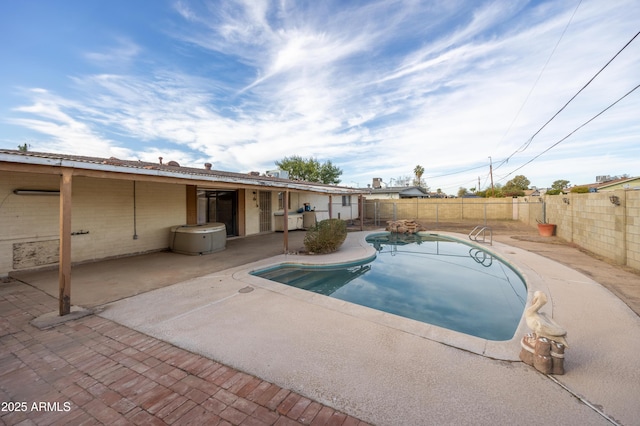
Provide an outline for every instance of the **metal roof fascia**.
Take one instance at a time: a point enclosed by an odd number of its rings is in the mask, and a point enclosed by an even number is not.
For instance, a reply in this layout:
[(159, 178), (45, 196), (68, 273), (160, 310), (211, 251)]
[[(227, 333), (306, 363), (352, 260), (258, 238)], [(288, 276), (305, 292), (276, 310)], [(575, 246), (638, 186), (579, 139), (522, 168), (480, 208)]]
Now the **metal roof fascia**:
[(334, 190), (330, 188), (286, 182), (277, 182), (248, 178), (244, 179), (217, 175), (195, 175), (156, 169), (147, 169), (128, 166), (122, 166), (64, 159), (55, 159), (38, 156), (21, 155), (17, 156), (12, 154), (0, 153), (0, 161), (37, 165), (54, 166), (97, 171), (103, 171), (115, 173), (125, 173), (149, 176), (169, 177), (187, 180), (200, 181), (207, 181), (225, 183), (238, 184), (250, 186), (260, 186), (285, 189), (294, 189), (298, 190), (325, 193), (357, 194), (361, 192), (356, 190), (347, 188), (342, 188)]
[[(61, 159), (57, 159), (24, 155), (17, 156), (12, 154), (0, 153), (0, 161), (15, 163), (20, 163), (40, 165), (53, 166), (60, 166), (61, 162)], [(16, 157), (20, 159), (20, 161), (16, 161)]]

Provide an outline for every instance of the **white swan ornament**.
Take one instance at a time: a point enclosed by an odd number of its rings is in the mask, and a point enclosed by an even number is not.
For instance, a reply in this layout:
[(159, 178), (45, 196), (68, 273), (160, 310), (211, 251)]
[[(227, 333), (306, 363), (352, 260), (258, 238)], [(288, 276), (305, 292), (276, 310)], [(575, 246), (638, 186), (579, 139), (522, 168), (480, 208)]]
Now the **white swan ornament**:
[(546, 294), (540, 291), (536, 291), (533, 297), (531, 306), (525, 310), (525, 317), (527, 325), (536, 335), (536, 337), (544, 337), (562, 344), (568, 348), (566, 337), (567, 332), (552, 319), (545, 314), (537, 311), (548, 302)]

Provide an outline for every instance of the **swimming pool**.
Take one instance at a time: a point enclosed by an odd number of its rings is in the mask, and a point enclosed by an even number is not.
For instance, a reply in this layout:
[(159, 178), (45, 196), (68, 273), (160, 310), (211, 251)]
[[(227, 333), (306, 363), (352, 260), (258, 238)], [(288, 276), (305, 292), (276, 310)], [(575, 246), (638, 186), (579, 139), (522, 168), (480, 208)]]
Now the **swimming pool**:
[(507, 264), (481, 248), (453, 238), (432, 234), (409, 235), (386, 233), (369, 235), (366, 241), (376, 249), (376, 257), (357, 263), (326, 266), (311, 266), (286, 264), (251, 272), (256, 276), (400, 316), (490, 340), (503, 341), (513, 337), (522, 315), (526, 301), (527, 289), (523, 279)]

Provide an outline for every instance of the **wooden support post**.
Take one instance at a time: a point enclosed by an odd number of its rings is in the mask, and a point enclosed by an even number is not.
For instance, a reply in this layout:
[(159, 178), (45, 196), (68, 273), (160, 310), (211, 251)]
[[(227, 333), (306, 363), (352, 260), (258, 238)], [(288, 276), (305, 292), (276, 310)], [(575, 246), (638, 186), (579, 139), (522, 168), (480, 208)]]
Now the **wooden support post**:
[(283, 222), (284, 220), (283, 227), (283, 243), (284, 245), (283, 250), (284, 254), (288, 254), (288, 211), (289, 195), (289, 191), (285, 189), (284, 194), (284, 209)]
[(186, 223), (189, 225), (198, 225), (198, 216), (197, 207), (198, 202), (197, 193), (197, 185), (186, 185)]
[(59, 238), (60, 242), (59, 259), (59, 315), (63, 316), (70, 313), (71, 267), (71, 226), (72, 204), (72, 170), (64, 170), (60, 180), (60, 191)]
[(360, 193), (358, 196), (359, 204), (358, 202), (359, 208), (360, 226), (360, 230), (363, 231), (364, 229), (364, 198)]
[(331, 219), (333, 218), (332, 211), (332, 196), (330, 193), (329, 198), (329, 204), (328, 208), (329, 212), (329, 219)]

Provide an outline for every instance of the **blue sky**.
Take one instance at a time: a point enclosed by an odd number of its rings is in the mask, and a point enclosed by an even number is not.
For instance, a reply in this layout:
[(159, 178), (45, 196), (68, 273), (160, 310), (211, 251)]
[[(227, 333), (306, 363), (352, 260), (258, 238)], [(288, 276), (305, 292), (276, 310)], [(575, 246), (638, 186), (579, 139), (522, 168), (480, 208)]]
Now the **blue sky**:
[(568, 179), (572, 184), (593, 183), (596, 175), (640, 175), (640, 89), (633, 92), (610, 109), (544, 154), (548, 149), (640, 84), (640, 36), (630, 43), (608, 67), (553, 120), (537, 133), (639, 30), (640, 3), (636, 0), (504, 1), (269, 1), (139, 0), (0, 1), (0, 147), (14, 149), (27, 142), (34, 151), (157, 161), (159, 157), (197, 168), (210, 161), (215, 169), (238, 172), (267, 171), (285, 156), (297, 155), (331, 162), (343, 170), (342, 185), (364, 187), (377, 177), (389, 184), (412, 174), (416, 164), (425, 167), (424, 179), (431, 188), (455, 194), (459, 188), (489, 187), (489, 156), (494, 164), (494, 182), (502, 184), (522, 173), (537, 187), (548, 187), (557, 179)]

